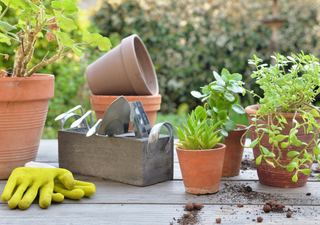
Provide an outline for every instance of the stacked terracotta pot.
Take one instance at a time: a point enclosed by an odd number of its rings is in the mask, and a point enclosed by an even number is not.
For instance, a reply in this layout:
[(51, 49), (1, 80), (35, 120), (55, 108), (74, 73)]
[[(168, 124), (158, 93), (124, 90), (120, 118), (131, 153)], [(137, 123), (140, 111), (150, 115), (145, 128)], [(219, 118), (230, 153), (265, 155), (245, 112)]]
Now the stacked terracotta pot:
[[(148, 116), (151, 126), (155, 125), (156, 113), (160, 109), (161, 99), (159, 92), (157, 77), (153, 65), (152, 61), (146, 48), (139, 36), (134, 34), (122, 40), (121, 44), (116, 47), (87, 67), (86, 74), (88, 84), (92, 94), (90, 100), (92, 107), (96, 114), (97, 120), (103, 117), (105, 111), (110, 104), (122, 94), (129, 102), (132, 102), (140, 100)], [(128, 130), (132, 130), (131, 125)]]

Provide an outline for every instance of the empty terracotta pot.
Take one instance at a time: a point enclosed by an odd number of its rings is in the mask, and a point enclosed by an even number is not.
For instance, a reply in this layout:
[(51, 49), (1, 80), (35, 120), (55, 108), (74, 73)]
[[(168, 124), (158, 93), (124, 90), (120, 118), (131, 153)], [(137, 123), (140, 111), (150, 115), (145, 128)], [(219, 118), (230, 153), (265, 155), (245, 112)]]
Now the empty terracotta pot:
[(87, 81), (91, 92), (95, 95), (157, 95), (159, 94), (157, 77), (153, 65), (152, 61), (144, 44), (138, 35), (134, 34), (122, 40), (121, 44), (116, 47), (107, 53), (87, 67), (86, 72)]
[(0, 78), (0, 88), (1, 92), (0, 97), (0, 167), (0, 179), (8, 179), (13, 169), (24, 166), (25, 162), (33, 161), (35, 160), (40, 142), (41, 137), (47, 114), (49, 101), (54, 95), (54, 75), (35, 74), (30, 77), (8, 78)]
[[(160, 94), (153, 96), (154, 95), (134, 96), (124, 96), (127, 100), (128, 102), (132, 102), (140, 100), (148, 117), (148, 118), (152, 128), (153, 127), (155, 123), (157, 113), (160, 109), (161, 101), (161, 95)], [(105, 111), (111, 103), (119, 97), (120, 96), (100, 95), (91, 95), (90, 100), (92, 109), (95, 111), (96, 117), (97, 120), (102, 119), (105, 112)], [(129, 125), (129, 130), (133, 130), (131, 123)]]
[[(289, 188), (298, 187), (306, 185), (309, 176), (302, 173), (298, 173), (298, 181), (293, 183), (292, 178), (296, 170), (289, 172), (284, 168), (282, 168), (276, 165), (275, 167), (270, 166), (262, 159), (260, 165), (256, 165), (258, 177), (260, 182), (266, 185), (278, 187)], [(292, 158), (287, 158), (287, 153), (291, 151), (296, 151), (301, 152), (305, 146), (303, 145), (299, 147), (290, 144), (287, 148), (281, 149), (281, 157), (279, 163), (283, 165), (287, 165), (291, 162)], [(286, 119), (288, 123), (284, 127), (284, 129), (279, 132), (283, 135), (288, 135), (290, 130), (293, 126), (292, 123), (292, 119), (295, 113), (281, 113)], [(298, 129), (298, 133), (296, 133), (298, 140), (308, 143), (312, 140), (314, 134), (304, 134), (304, 130), (303, 126)], [(249, 118), (249, 124), (252, 123), (252, 119), (256, 113), (259, 105), (252, 105), (245, 108), (245, 112), (246, 112)], [(272, 150), (272, 146), (269, 142), (269, 135), (265, 135), (261, 140), (261, 144), (271, 152)], [(261, 155), (258, 145), (253, 148), (254, 159)], [(255, 140), (257, 136), (254, 126), (250, 130), (251, 141)], [(312, 143), (306, 149), (309, 154), (313, 154), (313, 148), (316, 144)], [(295, 118), (300, 124), (303, 123), (303, 119), (299, 116), (298, 112)], [(264, 121), (258, 121), (258, 124), (266, 124), (269, 122), (266, 120)], [(312, 162), (306, 162), (306, 163), (311, 169)], [(274, 152), (277, 158), (279, 154), (276, 150)], [(316, 118), (317, 122), (320, 123), (320, 118)], [(317, 130), (314, 128), (314, 133)], [(278, 143), (281, 145), (282, 141)], [(283, 140), (287, 142), (287, 139)], [(300, 158), (303, 158), (302, 154)], [(260, 135), (263, 133), (261, 131)]]
[[(244, 148), (241, 144), (241, 139), (242, 135), (246, 132), (247, 128), (245, 125), (237, 125), (237, 128), (233, 131), (228, 133), (228, 137), (225, 138), (225, 142), (223, 143), (227, 146), (226, 147), (223, 166), (222, 176), (227, 177), (235, 176), (239, 174), (241, 165)], [(243, 138), (242, 143), (245, 144), (245, 138)]]
[(218, 143), (214, 149), (206, 150), (184, 150), (177, 147), (176, 149), (179, 161), (179, 163), (186, 191), (187, 192), (193, 194), (210, 194), (218, 192), (219, 190), (221, 179), (225, 149), (226, 148), (224, 144)]

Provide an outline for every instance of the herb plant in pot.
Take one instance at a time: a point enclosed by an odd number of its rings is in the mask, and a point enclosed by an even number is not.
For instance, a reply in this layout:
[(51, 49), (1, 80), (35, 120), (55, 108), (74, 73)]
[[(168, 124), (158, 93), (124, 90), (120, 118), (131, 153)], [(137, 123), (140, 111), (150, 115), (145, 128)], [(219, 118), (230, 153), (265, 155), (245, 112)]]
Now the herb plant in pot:
[[(83, 43), (77, 43), (66, 34), (77, 28), (72, 20), (68, 16), (78, 13), (78, 8), (73, 2), (68, 0), (60, 1), (52, 1), (51, 5), (53, 9), (54, 15), (47, 14), (43, 1), (19, 0), (0, 0), (7, 6), (4, 9), (0, 8), (1, 12), (0, 19), (0, 42), (11, 46), (11, 41), (18, 46), (14, 52), (14, 64), (12, 68), (2, 69), (0, 72), (0, 112), (1, 116), (0, 121), (0, 179), (7, 179), (12, 171), (15, 167), (23, 166), (26, 162), (35, 160), (39, 145), (48, 109), (49, 99), (54, 96), (54, 75), (36, 74), (37, 70), (49, 64), (54, 62), (72, 52), (80, 57), (84, 51), (84, 47), (91, 45), (99, 46), (100, 50), (109, 50), (110, 46), (110, 41), (98, 34), (83, 33)], [(31, 63), (33, 56), (37, 56), (37, 40), (41, 38), (46, 38), (49, 43), (57, 46), (56, 52), (52, 53), (48, 52), (38, 64), (34, 65)], [(19, 20), (18, 24), (12, 25), (5, 21), (5, 15), (8, 10), (16, 10)], [(1, 53), (5, 60), (10, 56)]]
[(320, 149), (318, 145), (318, 137), (320, 126), (320, 112), (319, 108), (311, 105), (315, 98), (320, 92), (320, 79), (319, 74), (320, 70), (320, 66), (317, 58), (312, 55), (306, 55), (302, 52), (299, 54), (293, 54), (287, 57), (277, 54), (271, 57), (276, 60), (275, 65), (261, 64), (262, 60), (255, 56), (249, 63), (255, 65), (256, 69), (251, 76), (256, 79), (256, 83), (264, 90), (264, 96), (260, 97), (259, 104), (246, 107), (245, 110), (249, 118), (251, 139), (252, 141), (249, 147), (252, 147), (257, 166), (257, 171), (260, 182), (267, 185), (287, 188), (303, 186), (305, 185), (310, 174), (310, 170), (314, 159), (319, 162)]
[(224, 159), (222, 176), (230, 177), (231, 176), (235, 176), (239, 174), (244, 150), (245, 138), (243, 139), (241, 144), (240, 140), (244, 133), (246, 133), (247, 127), (244, 125), (236, 124), (231, 118), (231, 113), (244, 114), (245, 112), (242, 106), (238, 104), (239, 98), (238, 94), (245, 94), (245, 90), (242, 86), (242, 75), (237, 73), (232, 74), (226, 69), (222, 69), (221, 76), (216, 72), (214, 70), (213, 74), (216, 80), (201, 88), (201, 93), (197, 91), (192, 91), (191, 93), (194, 97), (202, 99), (202, 101), (206, 103), (204, 107), (208, 117), (212, 119), (216, 123), (221, 122), (218, 127), (223, 142), (226, 146), (225, 156)]
[(183, 128), (179, 127), (176, 128), (179, 140), (176, 148), (180, 167), (186, 192), (193, 194), (209, 194), (218, 192), (220, 186), (224, 155), (225, 151), (225, 145), (218, 142), (223, 138), (219, 135), (220, 130), (216, 130), (222, 122), (218, 122), (215, 125), (213, 120), (207, 118), (206, 110), (203, 107), (199, 106), (188, 116), (187, 124), (182, 124)]

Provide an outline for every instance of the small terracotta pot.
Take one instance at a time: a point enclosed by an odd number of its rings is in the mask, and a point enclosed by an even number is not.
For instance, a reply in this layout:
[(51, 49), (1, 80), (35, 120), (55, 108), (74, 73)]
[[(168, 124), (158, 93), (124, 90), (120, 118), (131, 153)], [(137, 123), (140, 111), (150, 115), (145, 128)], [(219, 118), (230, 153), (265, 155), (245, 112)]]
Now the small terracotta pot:
[(0, 131), (0, 179), (8, 179), (13, 169), (23, 166), (27, 162), (35, 160), (40, 142), (41, 137), (47, 114), (49, 101), (54, 95), (54, 75), (35, 74), (30, 77), (8, 78), (0, 78)]
[(86, 72), (87, 81), (91, 92), (95, 95), (157, 95), (159, 94), (157, 77), (153, 65), (152, 61), (144, 44), (138, 35), (134, 34), (122, 40), (121, 44), (116, 47), (107, 53), (87, 67)]
[[(127, 102), (132, 102), (140, 100), (148, 117), (148, 118), (152, 128), (153, 127), (155, 123), (157, 113), (160, 109), (161, 101), (161, 95), (159, 94), (155, 96), (151, 95), (147, 96), (123, 96), (129, 101)], [(95, 111), (96, 117), (97, 120), (102, 119), (105, 112), (105, 111), (111, 103), (119, 97), (120, 96), (99, 95), (91, 95), (90, 100), (92, 109)], [(133, 130), (131, 123), (129, 125), (129, 130)]]
[(215, 149), (205, 150), (184, 150), (176, 147), (180, 167), (186, 192), (193, 194), (210, 194), (218, 192), (219, 190), (221, 179), (225, 149), (226, 148), (224, 144), (218, 143)]
[[(233, 131), (228, 133), (228, 137), (225, 138), (225, 142), (223, 143), (227, 146), (226, 147), (223, 166), (222, 176), (227, 177), (235, 176), (239, 174), (241, 165), (244, 148), (241, 144), (241, 139), (242, 135), (246, 132), (247, 128), (247, 126), (243, 125), (237, 125), (237, 128)], [(242, 143), (245, 144), (245, 138), (243, 138)]]
[[(266, 185), (278, 187), (289, 188), (298, 187), (306, 185), (309, 176), (302, 173), (298, 173), (298, 182), (292, 182), (292, 177), (296, 171), (289, 172), (284, 168), (282, 168), (276, 165), (275, 167), (270, 166), (262, 159), (260, 165), (256, 165), (258, 177), (260, 182)], [(296, 151), (301, 152), (304, 146), (297, 147), (293, 145), (291, 145), (286, 148), (281, 149), (281, 157), (279, 163), (283, 165), (287, 165), (291, 162), (293, 158), (287, 158), (286, 156), (288, 152), (292, 151)], [(291, 128), (293, 127), (292, 122), (292, 118), (294, 117), (294, 113), (281, 113), (286, 119), (288, 123), (282, 131), (280, 131), (282, 135), (288, 135)], [(298, 133), (296, 135), (299, 140), (308, 143), (312, 140), (314, 134), (304, 134), (304, 127), (298, 129)], [(258, 110), (258, 105), (253, 105), (245, 108), (245, 112), (246, 112), (249, 118), (249, 124), (252, 123), (252, 119), (256, 113), (257, 108)], [(272, 146), (269, 142), (269, 136), (265, 135), (261, 140), (261, 144), (271, 152), (272, 150)], [(254, 158), (256, 158), (261, 155), (258, 145), (253, 148)], [(250, 130), (251, 141), (255, 140), (257, 136), (254, 126)], [(313, 142), (306, 150), (309, 154), (313, 154), (313, 150), (312, 150), (315, 145)], [(299, 123), (303, 123), (303, 119), (299, 116), (298, 112), (295, 118)], [(267, 119), (264, 121), (259, 121), (258, 124), (267, 124)], [(312, 163), (308, 162), (304, 164), (306, 164), (311, 168)], [(317, 122), (320, 123), (320, 118), (316, 118)], [(278, 156), (278, 152), (274, 151), (277, 158)], [(313, 132), (316, 132), (315, 126), (314, 128)], [(281, 145), (282, 141), (278, 143)], [(283, 140), (287, 142), (287, 139)], [(263, 133), (261, 131), (260, 135)]]

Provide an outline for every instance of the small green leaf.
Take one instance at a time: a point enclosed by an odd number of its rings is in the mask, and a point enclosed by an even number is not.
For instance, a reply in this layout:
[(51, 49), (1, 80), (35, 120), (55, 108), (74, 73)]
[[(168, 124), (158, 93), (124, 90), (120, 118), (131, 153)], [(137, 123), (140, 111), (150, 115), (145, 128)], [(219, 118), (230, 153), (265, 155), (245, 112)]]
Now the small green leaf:
[(4, 35), (5, 34), (0, 33), (0, 42), (5, 43), (10, 46), (11, 44), (11, 39)]
[(238, 73), (233, 73), (235, 74), (232, 74), (231, 78), (232, 80), (241, 81), (242, 79), (242, 75)]
[(280, 135), (282, 134), (276, 136), (276, 140), (279, 142), (283, 141), (284, 139), (288, 137), (288, 135)]
[(295, 173), (292, 178), (293, 183), (294, 182), (297, 182), (298, 180), (298, 178), (297, 173)]
[(16, 8), (20, 6), (20, 7), (24, 9), (25, 8), (29, 7), (29, 4), (24, 0), (0, 0), (7, 6), (10, 1), (10, 7), (12, 8)]
[(63, 3), (64, 8), (64, 12), (69, 15), (72, 15), (78, 12), (79, 12), (79, 10), (75, 3), (71, 1), (67, 0), (64, 0)]
[(255, 165), (260, 165), (262, 159), (262, 155), (261, 155), (257, 157), (255, 163), (257, 164)]
[(218, 85), (214, 84), (216, 85), (211, 85), (211, 90), (216, 90), (214, 91), (220, 92), (224, 91), (224, 87), (222, 87)]
[(235, 122), (231, 120), (227, 120), (224, 125), (224, 127), (227, 132), (231, 132), (231, 131), (235, 130), (236, 126), (236, 123)]
[(201, 121), (206, 118), (207, 114), (205, 109), (203, 107), (199, 106), (197, 106), (195, 110), (195, 114), (198, 119), (199, 117)]
[(196, 91), (191, 91), (190, 93), (193, 97), (197, 98), (201, 98), (205, 96), (206, 95), (202, 95), (200, 92)]
[(109, 51), (111, 48), (111, 44), (110, 40), (106, 37), (104, 37), (101, 35), (97, 33), (90, 34), (89, 32), (85, 32), (83, 35), (84, 40), (92, 46), (99, 46), (97, 47), (101, 50), (99, 51)]
[(77, 28), (77, 27), (72, 19), (67, 18), (60, 13), (59, 11), (55, 10), (54, 11), (55, 15), (58, 20), (58, 26), (63, 29), (68, 30), (73, 30)]
[(227, 137), (228, 136), (228, 132), (222, 129), (221, 131), (220, 131), (223, 136)]
[(310, 169), (303, 169), (298, 171), (301, 172), (305, 174), (306, 175), (310, 175), (311, 171)]
[(61, 40), (63, 46), (70, 47), (77, 56), (80, 57), (82, 56), (82, 53), (80, 49), (75, 45), (74, 44), (74, 40), (70, 38), (64, 33), (60, 32), (56, 32), (57, 37)]
[(221, 110), (218, 114), (219, 119), (221, 120), (225, 120), (227, 117), (227, 112), (225, 110)]
[(287, 157), (289, 157), (290, 158), (295, 156), (299, 154), (299, 152), (295, 151), (291, 151), (287, 153)]
[(233, 109), (236, 113), (240, 114), (244, 114), (245, 113), (244, 109), (241, 105), (237, 104), (233, 104), (235, 105), (232, 105), (232, 111)]
[(319, 155), (320, 153), (320, 148), (317, 144), (313, 149), (314, 154), (315, 154)]
[(213, 74), (217, 82), (218, 82), (223, 86), (225, 86), (225, 82), (222, 80), (220, 76), (217, 72), (213, 71)]
[(0, 21), (0, 28), (4, 29), (6, 31), (12, 31), (10, 30), (16, 29), (16, 27), (11, 25), (11, 24), (8, 23), (4, 21)]
[(52, 7), (56, 9), (63, 9), (63, 3), (60, 1), (52, 1), (51, 4)]
[(313, 109), (310, 111), (310, 114), (314, 116), (315, 117), (320, 117), (319, 112), (318, 114), (317, 110)]
[(265, 155), (268, 155), (270, 153), (268, 149), (263, 146), (261, 146), (262, 150)]
[(235, 100), (235, 97), (230, 93), (224, 93), (224, 97), (229, 101), (231, 102)]
[(292, 172), (295, 168), (294, 166), (287, 166), (286, 169), (288, 172)]
[(290, 144), (287, 142), (282, 142), (281, 144), (281, 148), (285, 148)]
[(251, 148), (255, 147), (258, 142), (259, 139), (255, 139), (254, 142), (253, 140), (249, 146)]

